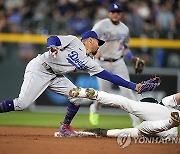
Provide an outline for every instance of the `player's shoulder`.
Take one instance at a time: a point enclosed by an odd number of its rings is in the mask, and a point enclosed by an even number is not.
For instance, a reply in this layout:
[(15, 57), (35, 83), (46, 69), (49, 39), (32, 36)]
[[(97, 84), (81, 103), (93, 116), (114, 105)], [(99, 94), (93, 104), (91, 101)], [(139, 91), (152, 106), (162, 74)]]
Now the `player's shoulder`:
[(61, 38), (73, 40), (74, 39), (78, 39), (76, 36), (72, 35), (60, 35), (57, 37)]
[(122, 22), (120, 22), (120, 26), (129, 31), (129, 29), (127, 25), (126, 25)]
[(74, 44), (78, 44), (80, 40), (78, 39), (79, 38), (73, 35), (59, 35), (58, 37), (60, 40), (63, 47), (64, 45), (64, 47), (68, 45), (70, 45), (74, 46)]
[(62, 40), (69, 42), (76, 41), (80, 41), (78, 37), (73, 35), (65, 35), (63, 36), (59, 36), (59, 39)]
[(95, 24), (97, 24), (101, 25), (109, 23), (111, 21), (107, 18), (100, 20)]

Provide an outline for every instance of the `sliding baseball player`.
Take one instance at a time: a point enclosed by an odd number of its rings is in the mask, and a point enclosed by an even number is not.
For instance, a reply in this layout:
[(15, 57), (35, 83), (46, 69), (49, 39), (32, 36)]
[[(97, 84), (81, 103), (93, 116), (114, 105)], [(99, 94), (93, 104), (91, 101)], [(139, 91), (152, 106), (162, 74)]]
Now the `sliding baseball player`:
[[(115, 129), (110, 130), (100, 129), (94, 129), (90, 130), (90, 132), (95, 133), (102, 136), (115, 137), (117, 137), (122, 134), (126, 133), (130, 134), (131, 137), (137, 137), (140, 135), (151, 136), (155, 136), (162, 137), (166, 139), (170, 139), (176, 137), (177, 137), (178, 133), (177, 128), (180, 124), (180, 115), (179, 117), (180, 112), (177, 108), (180, 104), (180, 93), (179, 93), (163, 98), (161, 103), (160, 104), (156, 104), (147, 102), (138, 102), (119, 95), (111, 94), (106, 92), (100, 91), (96, 91), (92, 89), (87, 88), (87, 89), (77, 87), (77, 88), (72, 89), (70, 92), (70, 96), (74, 97), (87, 98), (94, 100), (97, 100), (99, 103), (108, 105), (122, 109), (138, 117), (143, 119), (144, 121), (135, 128)], [(146, 99), (142, 100), (145, 101), (149, 101)]]

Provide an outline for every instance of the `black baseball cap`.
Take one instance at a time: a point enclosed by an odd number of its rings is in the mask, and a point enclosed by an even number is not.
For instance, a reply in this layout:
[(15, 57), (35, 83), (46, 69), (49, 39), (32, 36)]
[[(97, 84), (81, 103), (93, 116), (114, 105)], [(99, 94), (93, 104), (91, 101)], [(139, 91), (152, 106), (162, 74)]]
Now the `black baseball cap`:
[(116, 3), (113, 3), (109, 6), (108, 11), (110, 12), (117, 11), (118, 12), (122, 12), (122, 8), (120, 4)]
[(99, 38), (96, 32), (94, 31), (89, 30), (89, 31), (84, 32), (81, 36), (81, 40), (82, 40), (92, 37), (90, 38), (94, 38), (98, 40), (99, 41), (98, 45), (100, 46), (104, 44), (106, 42), (100, 39)]

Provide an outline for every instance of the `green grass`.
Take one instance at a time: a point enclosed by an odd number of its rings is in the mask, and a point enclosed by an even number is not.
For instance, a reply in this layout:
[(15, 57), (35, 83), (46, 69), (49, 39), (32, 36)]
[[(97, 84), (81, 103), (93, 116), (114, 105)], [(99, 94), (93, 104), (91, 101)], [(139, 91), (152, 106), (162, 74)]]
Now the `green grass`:
[[(20, 112), (13, 112), (0, 114), (0, 125), (9, 126), (23, 126), (42, 127), (59, 127), (59, 122), (62, 121), (63, 121), (64, 117), (65, 114), (52, 113), (45, 113), (35, 112), (24, 111)], [(100, 122), (98, 126), (95, 127), (106, 128), (125, 128), (132, 127), (130, 117), (127, 115), (101, 115), (100, 118)], [(93, 128), (93, 126), (89, 123), (88, 116), (87, 114), (77, 114), (72, 123), (72, 127), (75, 128)], [(180, 131), (180, 126), (179, 129), (179, 133)]]
[[(23, 111), (21, 112), (13, 112), (0, 114), (0, 125), (13, 126), (24, 126), (43, 127), (59, 127), (59, 122), (64, 120), (64, 114), (52, 113), (43, 113), (33, 112)], [(130, 116), (114, 115), (101, 115), (100, 118), (100, 122), (98, 126), (96, 127), (109, 128), (118, 128), (131, 127), (131, 121), (129, 117)], [(87, 114), (77, 114), (72, 123), (72, 126), (75, 128), (92, 128), (93, 126), (89, 123), (88, 116)]]

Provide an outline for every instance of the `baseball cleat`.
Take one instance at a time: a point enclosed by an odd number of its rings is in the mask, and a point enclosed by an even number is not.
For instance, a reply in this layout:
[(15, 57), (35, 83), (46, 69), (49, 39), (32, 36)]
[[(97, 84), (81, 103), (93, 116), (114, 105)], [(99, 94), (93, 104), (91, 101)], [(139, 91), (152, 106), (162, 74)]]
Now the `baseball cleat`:
[(179, 113), (177, 112), (171, 112), (171, 115), (172, 123), (174, 127), (178, 127), (180, 124), (180, 120)]
[(95, 91), (95, 90), (91, 88), (86, 88), (88, 89), (82, 88), (77, 87), (72, 89), (69, 91), (69, 96), (74, 97), (86, 98), (91, 99), (96, 99), (97, 95), (97, 91)]
[(81, 88), (77, 87), (72, 89), (69, 91), (69, 96), (74, 97), (78, 97), (79, 95), (80, 90), (81, 92)]
[(59, 132), (59, 136), (64, 137), (76, 137), (77, 135), (72, 129), (70, 125), (62, 123), (61, 124)]
[(97, 91), (96, 91), (92, 88), (87, 88), (85, 91), (86, 94), (86, 98), (92, 99), (96, 99), (97, 97)]
[(99, 124), (99, 114), (93, 113), (95, 112), (90, 111), (89, 118), (90, 123), (95, 126)]

